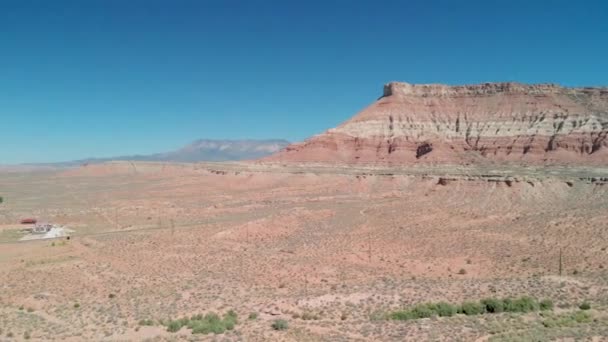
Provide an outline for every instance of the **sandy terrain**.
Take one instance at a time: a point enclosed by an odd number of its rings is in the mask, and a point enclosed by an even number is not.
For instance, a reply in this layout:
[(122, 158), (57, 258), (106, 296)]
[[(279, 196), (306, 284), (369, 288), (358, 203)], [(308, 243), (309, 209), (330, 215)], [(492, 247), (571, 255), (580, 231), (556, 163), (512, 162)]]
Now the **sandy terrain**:
[[(0, 184), (5, 202), (0, 208), (0, 340), (147, 340), (309, 341), (500, 340), (571, 338), (603, 338), (607, 337), (608, 273), (608, 198), (605, 169), (487, 169), (438, 167), (403, 169), (305, 167), (276, 165), (112, 163), (57, 173), (1, 173)], [(525, 295), (554, 300), (556, 314), (572, 312), (584, 300), (592, 304), (593, 321), (547, 330), (539, 313), (443, 317), (400, 322), (383, 319), (385, 313), (419, 303), (435, 301), (458, 303), (464, 300)], [(193, 335), (186, 327), (173, 334), (158, 322), (212, 311), (223, 314), (232, 308), (240, 317), (235, 329), (220, 335)], [(15, 222), (30, 215), (73, 228), (72, 239), (18, 242)], [(277, 331), (270, 327), (276, 318), (288, 320), (289, 330)], [(141, 325), (140, 320), (152, 320), (152, 326)], [(562, 253), (562, 276), (559, 272), (560, 248)]]

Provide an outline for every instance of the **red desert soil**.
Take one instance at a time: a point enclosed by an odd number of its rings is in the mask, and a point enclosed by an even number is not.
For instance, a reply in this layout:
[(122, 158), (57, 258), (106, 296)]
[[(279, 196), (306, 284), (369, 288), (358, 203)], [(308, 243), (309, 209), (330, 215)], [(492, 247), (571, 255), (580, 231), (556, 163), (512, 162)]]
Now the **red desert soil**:
[[(222, 334), (221, 341), (331, 341), (476, 340), (541, 329), (542, 316), (469, 316), (405, 322), (378, 320), (380, 314), (422, 302), (476, 300), (486, 297), (527, 296), (550, 299), (568, 311), (584, 300), (593, 302), (595, 322), (576, 326), (559, 336), (608, 336), (604, 310), (608, 302), (608, 251), (608, 187), (600, 176), (606, 169), (527, 169), (510, 176), (505, 170), (479, 170), (461, 167), (380, 169), (283, 167), (240, 164), (198, 164), (114, 163), (88, 166), (62, 173), (4, 174), (0, 178), (6, 201), (0, 216), (5, 227), (15, 217), (34, 214), (77, 230), (71, 240), (2, 243), (0, 255), (0, 320), (3, 336), (10, 332), (21, 340), (26, 332), (32, 339), (93, 340), (151, 340), (214, 339), (213, 335), (193, 335), (186, 329), (170, 334), (158, 321), (214, 311), (236, 310), (240, 320), (235, 330)], [(269, 326), (277, 317), (288, 320), (290, 329), (276, 332)], [(559, 251), (563, 252), (563, 272), (559, 277)], [(154, 320), (154, 326), (140, 326), (139, 320)], [(256, 320), (246, 319), (251, 312), (259, 314)]]

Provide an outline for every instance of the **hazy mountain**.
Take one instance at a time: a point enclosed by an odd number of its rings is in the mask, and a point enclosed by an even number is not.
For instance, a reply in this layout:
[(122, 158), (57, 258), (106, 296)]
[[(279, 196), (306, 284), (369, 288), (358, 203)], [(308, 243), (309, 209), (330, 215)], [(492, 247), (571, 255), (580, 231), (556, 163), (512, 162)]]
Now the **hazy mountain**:
[(115, 160), (151, 161), (174, 162), (226, 161), (234, 161), (255, 159), (267, 156), (277, 152), (289, 145), (288, 141), (279, 139), (265, 140), (217, 140), (199, 139), (177, 150), (166, 152), (147, 155), (138, 155), (120, 156), (105, 158), (89, 158), (80, 160), (52, 163), (27, 164), (15, 166), (4, 166), (0, 168), (8, 170), (28, 168), (38, 169), (43, 168), (68, 167), (84, 164), (100, 163)]

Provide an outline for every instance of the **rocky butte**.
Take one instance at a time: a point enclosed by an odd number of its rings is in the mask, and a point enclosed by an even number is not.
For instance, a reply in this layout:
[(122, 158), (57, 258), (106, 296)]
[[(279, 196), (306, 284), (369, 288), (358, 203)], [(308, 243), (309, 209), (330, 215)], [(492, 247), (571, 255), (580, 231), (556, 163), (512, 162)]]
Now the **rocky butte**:
[(386, 164), (391, 165), (425, 163), (469, 164), (473, 163), (564, 164), (608, 165), (608, 88), (568, 88), (553, 84), (487, 83), (475, 85), (453, 86), (434, 84), (416, 85), (398, 82), (385, 84), (382, 96), (375, 102), (341, 125), (300, 143), (292, 144), (278, 153), (264, 159), (271, 162), (299, 162), (350, 164)]

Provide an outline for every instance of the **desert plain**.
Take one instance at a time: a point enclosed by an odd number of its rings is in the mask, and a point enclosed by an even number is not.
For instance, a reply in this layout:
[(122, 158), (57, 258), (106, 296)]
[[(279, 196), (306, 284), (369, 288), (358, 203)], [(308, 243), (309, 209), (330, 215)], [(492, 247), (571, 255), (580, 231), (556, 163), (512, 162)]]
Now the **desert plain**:
[[(160, 341), (202, 340), (223, 341), (438, 341), (605, 340), (608, 335), (608, 201), (606, 167), (551, 167), (426, 165), (406, 167), (351, 167), (246, 163), (214, 163), (180, 164), (141, 162), (115, 162), (63, 170), (31, 172), (5, 172), (0, 175), (0, 186), (4, 200), (0, 212), (0, 340), (128, 341), (135, 340)], [(445, 302), (457, 305), (465, 301), (525, 296), (552, 301), (552, 310), (424, 318), (402, 321), (389, 318), (391, 313), (424, 303)], [(195, 334), (187, 327), (168, 332), (167, 321), (213, 312), (222, 315), (230, 311), (239, 316), (233, 328), (216, 334)], [(69, 238), (19, 242), (19, 218), (34, 216), (75, 230)], [(286, 321), (287, 330), (272, 328), (277, 319)], [(582, 303), (590, 306), (582, 319), (577, 319)]]

